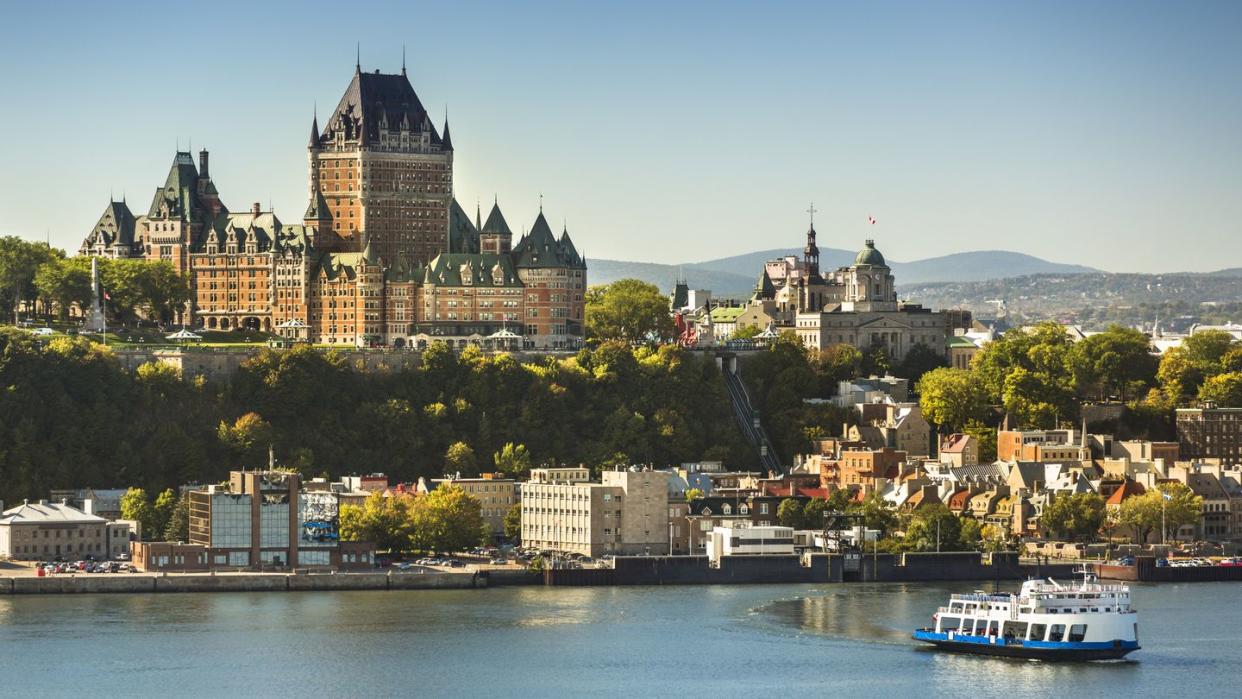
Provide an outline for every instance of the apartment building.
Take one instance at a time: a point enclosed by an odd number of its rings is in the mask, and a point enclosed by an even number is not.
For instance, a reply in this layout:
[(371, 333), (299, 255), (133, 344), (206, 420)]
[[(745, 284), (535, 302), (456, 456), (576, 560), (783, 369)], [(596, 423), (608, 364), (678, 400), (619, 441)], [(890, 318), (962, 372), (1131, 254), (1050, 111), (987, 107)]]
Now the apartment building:
[(556, 475), (575, 477), (581, 474), (549, 474), (550, 469), (534, 469), (531, 480), (521, 489), (522, 541), (528, 546), (596, 557), (607, 554), (619, 555), (666, 554), (670, 551), (671, 529), (669, 523), (668, 472), (632, 469), (604, 472), (599, 483), (552, 479)]

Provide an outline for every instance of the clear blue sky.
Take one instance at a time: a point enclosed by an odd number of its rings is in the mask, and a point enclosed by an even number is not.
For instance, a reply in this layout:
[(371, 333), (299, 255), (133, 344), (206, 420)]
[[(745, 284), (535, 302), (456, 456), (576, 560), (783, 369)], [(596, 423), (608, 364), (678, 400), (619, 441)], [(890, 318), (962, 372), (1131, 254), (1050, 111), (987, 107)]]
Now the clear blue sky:
[(587, 256), (679, 263), (802, 243), (808, 202), (815, 201), (821, 246), (855, 248), (871, 235), (890, 259), (907, 260), (971, 249), (1007, 249), (1119, 271), (1210, 270), (1242, 263), (1242, 2), (710, 3), (216, 2), (20, 3), (7, 6), (0, 34), (0, 229), (76, 249), (113, 192), (141, 214), (166, 173), (177, 143), (212, 150), (212, 175), (230, 209), (271, 201), (284, 221), (298, 221), (306, 205), (306, 145), (313, 103), (328, 113), (350, 80), (359, 39), (364, 70), (398, 71), (403, 43), (414, 88), (439, 121), (447, 104), (456, 152), (456, 196), (468, 210), (497, 194), (513, 228), (531, 224), (542, 191), (550, 219), (565, 219)]

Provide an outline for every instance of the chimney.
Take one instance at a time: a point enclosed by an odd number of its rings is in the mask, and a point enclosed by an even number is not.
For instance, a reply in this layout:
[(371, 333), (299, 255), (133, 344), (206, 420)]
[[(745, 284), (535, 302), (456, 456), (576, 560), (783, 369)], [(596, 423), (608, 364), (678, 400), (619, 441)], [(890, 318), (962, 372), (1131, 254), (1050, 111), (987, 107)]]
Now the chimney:
[(252, 214), (256, 217), (260, 215), (261, 211), (260, 202), (255, 202), (252, 206)]
[(210, 178), (209, 171), (209, 155), (207, 149), (202, 149), (199, 154), (199, 176), (205, 179)]

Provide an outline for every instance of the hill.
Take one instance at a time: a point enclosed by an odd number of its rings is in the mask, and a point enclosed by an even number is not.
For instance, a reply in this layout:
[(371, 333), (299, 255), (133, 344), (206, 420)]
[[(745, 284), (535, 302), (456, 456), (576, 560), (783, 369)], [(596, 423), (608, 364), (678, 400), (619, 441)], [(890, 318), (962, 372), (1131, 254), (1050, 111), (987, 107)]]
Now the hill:
[[(746, 296), (752, 291), (764, 262), (787, 255), (801, 255), (801, 249), (769, 249), (730, 257), (678, 265), (593, 259), (589, 263), (591, 284), (609, 283), (622, 278), (636, 278), (656, 284), (663, 290), (670, 290), (680, 275), (693, 287), (711, 289), (716, 296)], [(888, 261), (900, 285), (919, 285), (940, 282), (966, 282), (1040, 274), (1074, 274), (1099, 272), (1086, 266), (1056, 263), (1025, 254), (1007, 251), (977, 251), (958, 253), (910, 262)], [(857, 252), (832, 248), (820, 248), (821, 268), (833, 269), (851, 264)]]

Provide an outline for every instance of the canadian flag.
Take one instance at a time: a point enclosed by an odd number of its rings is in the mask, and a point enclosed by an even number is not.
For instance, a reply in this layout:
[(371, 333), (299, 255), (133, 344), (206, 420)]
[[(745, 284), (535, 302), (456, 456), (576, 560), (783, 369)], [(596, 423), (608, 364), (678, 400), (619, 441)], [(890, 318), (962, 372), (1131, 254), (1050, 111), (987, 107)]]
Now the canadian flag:
[(876, 224), (876, 219), (872, 216), (868, 215), (868, 222), (871, 226)]

